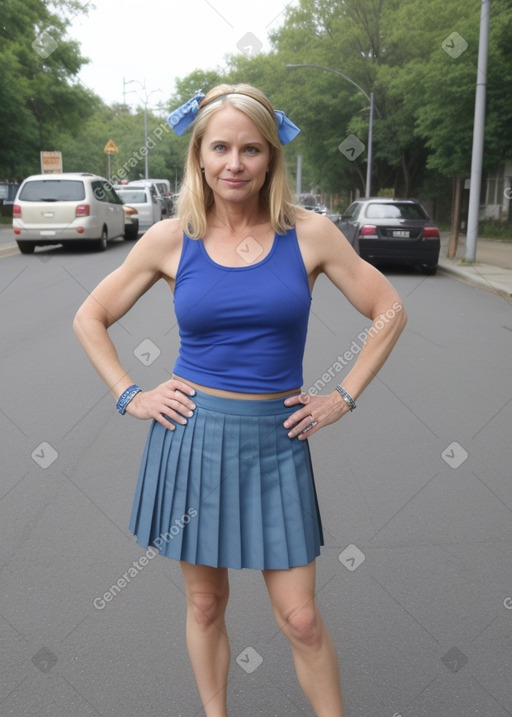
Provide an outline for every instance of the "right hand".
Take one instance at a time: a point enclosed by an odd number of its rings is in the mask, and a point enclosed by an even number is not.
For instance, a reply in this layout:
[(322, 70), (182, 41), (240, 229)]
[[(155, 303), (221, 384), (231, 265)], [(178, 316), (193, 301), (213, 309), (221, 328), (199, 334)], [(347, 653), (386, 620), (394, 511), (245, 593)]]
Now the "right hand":
[(187, 423), (187, 418), (191, 417), (196, 406), (189, 396), (193, 396), (195, 391), (192, 387), (185, 383), (174, 378), (161, 384), (152, 390), (138, 392), (127, 406), (126, 413), (136, 418), (143, 419), (154, 419), (170, 430), (174, 430), (175, 426), (170, 419), (176, 423), (183, 425)]

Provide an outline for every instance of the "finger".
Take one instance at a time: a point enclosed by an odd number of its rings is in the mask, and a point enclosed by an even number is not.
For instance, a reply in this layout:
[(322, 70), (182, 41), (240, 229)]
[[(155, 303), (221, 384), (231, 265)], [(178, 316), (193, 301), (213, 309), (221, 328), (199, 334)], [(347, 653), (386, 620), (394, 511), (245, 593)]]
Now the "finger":
[(285, 428), (289, 428), (299, 423), (305, 419), (311, 418), (311, 414), (307, 408), (303, 408), (295, 412), (286, 419), (283, 424)]
[(171, 430), (175, 430), (177, 424), (184, 426), (188, 423), (187, 419), (172, 409), (165, 408), (162, 412), (157, 414), (154, 416), (155, 420)]
[(314, 421), (306, 427), (302, 432), (297, 435), (298, 439), (302, 441), (306, 440), (312, 435), (317, 432), (320, 428), (318, 421)]
[(295, 395), (287, 397), (284, 401), (285, 406), (291, 406), (296, 405), (300, 403), (300, 395)]
[(182, 394), (178, 393), (179, 394), (173, 394), (169, 399), (165, 401), (166, 405), (177, 413), (190, 418), (193, 414), (193, 412), (196, 406), (190, 399), (185, 399)]
[(302, 393), (288, 397), (284, 401), (285, 406), (290, 406), (300, 404), (304, 405), (308, 404), (311, 399), (310, 395), (306, 393)]
[(305, 425), (301, 424), (293, 429), (288, 433), (288, 438), (294, 438), (298, 437), (300, 440), (304, 440), (313, 434), (318, 430), (319, 426), (317, 421), (308, 420)]
[(191, 396), (195, 395), (196, 392), (194, 388), (183, 382), (176, 379), (173, 379), (174, 384), (174, 388), (186, 394)]
[(161, 409), (160, 413), (169, 416), (174, 421), (183, 425), (187, 424), (187, 418), (193, 417), (193, 410), (178, 401), (173, 399), (164, 403)]
[(161, 424), (163, 426), (167, 429), (174, 431), (176, 428), (175, 424), (171, 421), (170, 417), (165, 414), (158, 414), (154, 416), (153, 415), (154, 420)]
[[(179, 389), (169, 389), (164, 394), (164, 400), (168, 405), (173, 407), (186, 415), (192, 415), (192, 413), (188, 414), (187, 411), (192, 411), (196, 408), (196, 404), (184, 393)], [(184, 406), (186, 410), (182, 410)]]
[(290, 430), (288, 434), (289, 438), (293, 438), (301, 434), (306, 434), (310, 432), (317, 426), (318, 421), (314, 419), (311, 415), (308, 415)]

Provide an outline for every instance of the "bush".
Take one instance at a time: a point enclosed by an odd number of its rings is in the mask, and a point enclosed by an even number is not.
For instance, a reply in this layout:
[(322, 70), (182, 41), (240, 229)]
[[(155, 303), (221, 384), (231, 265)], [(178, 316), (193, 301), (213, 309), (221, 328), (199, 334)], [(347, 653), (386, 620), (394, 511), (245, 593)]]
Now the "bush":
[(512, 241), (512, 222), (501, 222), (497, 220), (486, 220), (479, 223), (479, 229), (478, 233), (480, 237), (485, 238)]

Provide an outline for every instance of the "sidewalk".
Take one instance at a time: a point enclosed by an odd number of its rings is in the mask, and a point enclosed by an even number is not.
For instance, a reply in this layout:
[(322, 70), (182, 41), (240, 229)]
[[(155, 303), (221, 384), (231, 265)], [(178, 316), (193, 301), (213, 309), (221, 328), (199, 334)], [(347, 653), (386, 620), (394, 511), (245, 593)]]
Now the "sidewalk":
[(449, 240), (449, 233), (442, 232), (441, 237), (441, 249), (439, 259), (439, 270), (452, 274), (458, 278), (472, 284), (510, 299), (512, 298), (512, 242), (478, 239), (477, 248), (476, 263), (467, 265), (463, 263), (466, 250), (466, 235), (459, 236), (456, 257), (452, 259), (447, 258), (447, 251)]

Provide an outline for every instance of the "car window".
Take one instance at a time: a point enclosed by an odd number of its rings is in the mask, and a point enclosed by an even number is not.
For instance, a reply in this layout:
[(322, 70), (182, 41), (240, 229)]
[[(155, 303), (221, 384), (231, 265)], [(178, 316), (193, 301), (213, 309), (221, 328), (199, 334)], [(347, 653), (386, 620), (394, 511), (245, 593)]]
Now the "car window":
[(352, 219), (356, 218), (359, 212), (361, 206), (359, 202), (353, 202), (342, 215), (344, 219)]
[(108, 182), (104, 182), (103, 185), (105, 193), (105, 199), (108, 203), (117, 204), (122, 203), (120, 199), (115, 192), (112, 187)]
[(118, 193), (124, 204), (144, 204), (148, 203), (148, 199), (145, 190), (141, 189), (140, 190), (118, 190)]
[(20, 193), (19, 200), (36, 202), (41, 201), (80, 201), (85, 199), (85, 187), (83, 181), (77, 180), (42, 179), (30, 181), (25, 184)]
[(91, 182), (91, 186), (93, 194), (96, 200), (102, 202), (108, 202), (106, 188), (105, 183), (97, 180)]
[(366, 217), (369, 219), (403, 219), (424, 220), (429, 218), (426, 212), (419, 204), (401, 203), (370, 203), (366, 209)]

